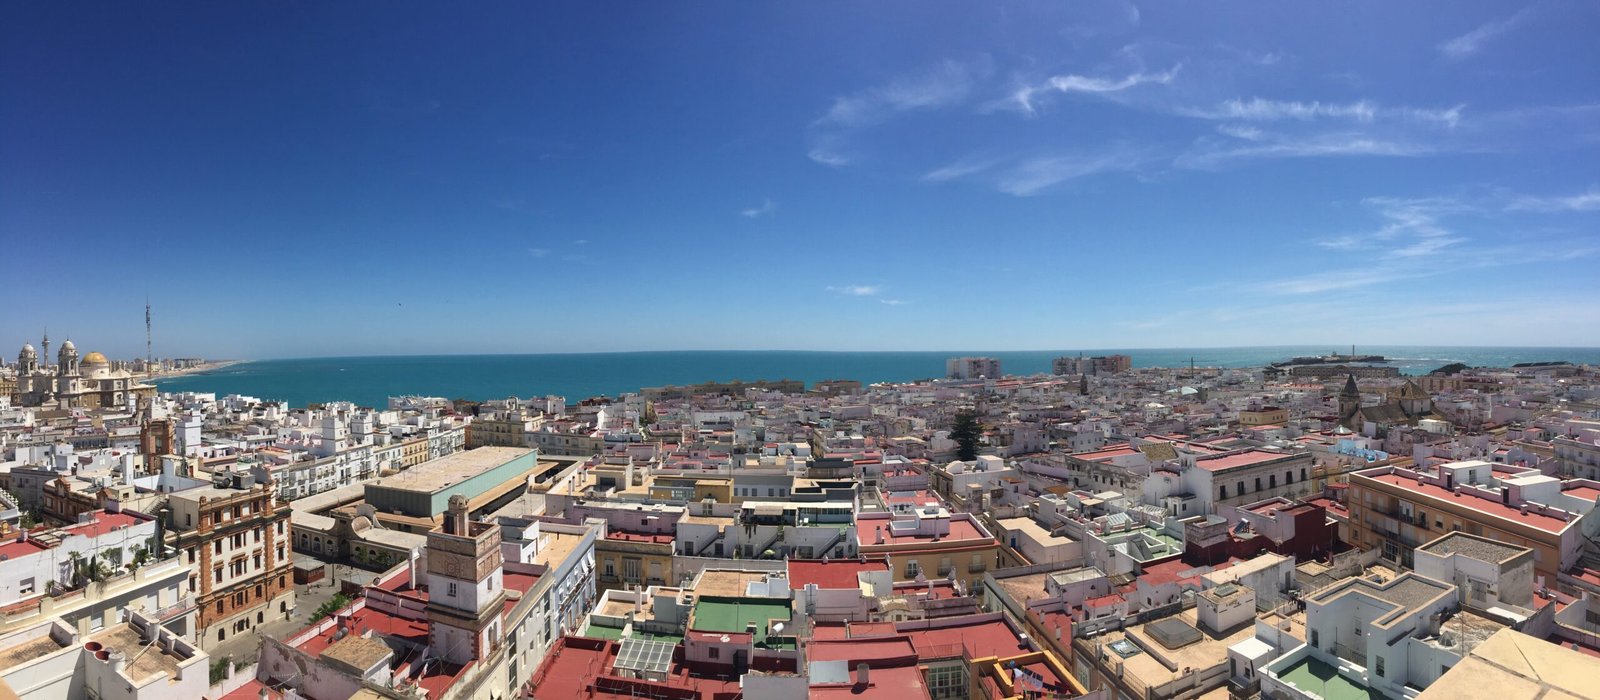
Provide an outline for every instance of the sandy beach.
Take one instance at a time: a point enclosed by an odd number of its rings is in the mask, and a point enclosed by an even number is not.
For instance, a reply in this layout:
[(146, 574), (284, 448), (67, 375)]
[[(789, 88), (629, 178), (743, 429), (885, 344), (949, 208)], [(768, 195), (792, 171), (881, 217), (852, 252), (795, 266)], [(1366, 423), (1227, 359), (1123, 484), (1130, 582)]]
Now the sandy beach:
[(178, 370), (171, 370), (150, 375), (147, 379), (158, 380), (203, 373), (216, 370), (244, 362), (246, 360), (222, 360), (224, 361), (208, 362), (189, 368)]

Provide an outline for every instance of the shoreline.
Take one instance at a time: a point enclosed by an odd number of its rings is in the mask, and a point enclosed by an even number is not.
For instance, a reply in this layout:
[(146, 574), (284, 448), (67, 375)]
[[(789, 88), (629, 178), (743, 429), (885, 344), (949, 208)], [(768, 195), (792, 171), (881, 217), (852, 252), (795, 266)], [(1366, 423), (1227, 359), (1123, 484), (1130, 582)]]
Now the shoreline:
[(145, 381), (157, 381), (185, 376), (200, 374), (217, 370), (230, 366), (247, 362), (247, 360), (226, 360), (222, 361), (203, 363), (197, 366), (184, 369), (168, 371), (145, 376)]

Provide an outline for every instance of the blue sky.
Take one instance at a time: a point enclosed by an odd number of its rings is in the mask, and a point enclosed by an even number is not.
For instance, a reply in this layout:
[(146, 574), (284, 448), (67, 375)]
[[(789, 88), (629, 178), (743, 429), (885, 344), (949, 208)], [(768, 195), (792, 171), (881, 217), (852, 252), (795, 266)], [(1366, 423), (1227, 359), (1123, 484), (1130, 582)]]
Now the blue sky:
[(1600, 345), (1600, 4), (1576, 2), (1136, 3), (481, 3), (271, 3), (13, 3), (0, 10), (0, 233), (7, 259), (0, 328), (6, 354), (41, 330), (117, 355), (142, 354), (144, 298), (155, 304), (157, 354), (249, 357), (650, 349), (1023, 349), (1311, 344)]

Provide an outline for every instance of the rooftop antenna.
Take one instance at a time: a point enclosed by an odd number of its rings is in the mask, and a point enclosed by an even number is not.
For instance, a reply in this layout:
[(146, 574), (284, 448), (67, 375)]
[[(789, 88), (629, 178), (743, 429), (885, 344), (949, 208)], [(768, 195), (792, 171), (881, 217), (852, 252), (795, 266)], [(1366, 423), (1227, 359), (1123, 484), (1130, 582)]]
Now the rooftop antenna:
[(146, 367), (147, 376), (151, 375), (152, 371), (152, 340), (151, 307), (148, 296), (147, 296), (145, 312), (145, 316), (147, 348)]

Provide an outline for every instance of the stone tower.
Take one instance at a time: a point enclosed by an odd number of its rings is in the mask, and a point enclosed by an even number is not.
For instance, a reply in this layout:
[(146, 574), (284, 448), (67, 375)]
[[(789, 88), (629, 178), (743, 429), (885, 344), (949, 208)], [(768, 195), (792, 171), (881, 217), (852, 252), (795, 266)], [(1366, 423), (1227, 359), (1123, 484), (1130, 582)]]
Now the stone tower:
[(1355, 380), (1353, 374), (1347, 374), (1347, 380), (1338, 398), (1339, 417), (1341, 423), (1347, 424), (1361, 406), (1361, 396)]
[(500, 641), (502, 634), (502, 613), (507, 595), (504, 590), (501, 548), (501, 533), (499, 525), (469, 520), (467, 499), (459, 494), (450, 496), (442, 525), (428, 533), (426, 560), (430, 655), (452, 663), (463, 664), (485, 657)]

